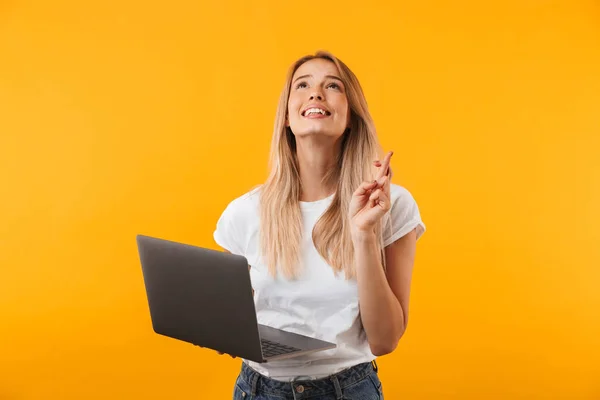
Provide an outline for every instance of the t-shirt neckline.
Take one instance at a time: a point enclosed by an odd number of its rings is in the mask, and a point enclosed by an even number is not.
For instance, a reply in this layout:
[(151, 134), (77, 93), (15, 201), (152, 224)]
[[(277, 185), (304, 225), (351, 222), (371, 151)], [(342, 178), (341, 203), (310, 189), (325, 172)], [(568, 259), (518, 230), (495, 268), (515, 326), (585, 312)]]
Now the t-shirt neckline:
[(309, 202), (303, 201), (299, 201), (299, 202), (301, 209), (305, 210), (317, 208), (331, 201), (335, 195), (335, 193), (332, 194), (325, 198), (314, 201)]

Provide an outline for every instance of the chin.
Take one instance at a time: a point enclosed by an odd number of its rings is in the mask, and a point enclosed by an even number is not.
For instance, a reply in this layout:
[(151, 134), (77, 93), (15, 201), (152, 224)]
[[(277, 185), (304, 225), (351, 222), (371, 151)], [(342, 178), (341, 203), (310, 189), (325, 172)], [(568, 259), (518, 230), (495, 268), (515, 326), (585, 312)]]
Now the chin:
[(307, 129), (296, 131), (292, 130), (293, 134), (298, 138), (313, 137), (318, 137), (335, 139), (340, 137), (343, 135), (343, 131), (335, 131), (318, 129), (316, 127), (312, 129)]

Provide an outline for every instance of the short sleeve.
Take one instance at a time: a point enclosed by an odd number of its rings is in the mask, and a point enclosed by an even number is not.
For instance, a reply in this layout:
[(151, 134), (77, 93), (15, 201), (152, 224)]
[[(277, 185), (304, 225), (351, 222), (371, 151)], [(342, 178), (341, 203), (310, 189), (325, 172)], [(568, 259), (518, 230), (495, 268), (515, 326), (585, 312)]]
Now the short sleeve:
[(392, 203), (389, 215), (383, 229), (383, 243), (385, 247), (391, 244), (416, 228), (417, 240), (422, 236), (426, 229), (425, 225), (422, 221), (419, 208), (413, 196), (406, 188), (398, 185), (391, 184), (390, 188), (391, 202)]
[(226, 208), (221, 215), (216, 224), (216, 228), (213, 234), (213, 237), (216, 243), (223, 248), (234, 254), (240, 255), (244, 255), (243, 247), (241, 239), (242, 237), (240, 230), (240, 225), (242, 221), (236, 220), (236, 202), (234, 199)]

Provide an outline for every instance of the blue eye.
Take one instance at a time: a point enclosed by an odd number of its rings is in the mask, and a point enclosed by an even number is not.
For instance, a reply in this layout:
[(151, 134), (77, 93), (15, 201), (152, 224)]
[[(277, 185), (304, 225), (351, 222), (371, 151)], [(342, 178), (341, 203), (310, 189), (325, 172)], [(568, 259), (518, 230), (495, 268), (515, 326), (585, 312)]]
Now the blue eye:
[(305, 88), (306, 84), (305, 82), (301, 82), (299, 83), (294, 87), (297, 89), (298, 89), (304, 86)]
[(331, 83), (326, 87), (332, 87), (336, 89), (341, 89), (340, 85), (336, 83)]

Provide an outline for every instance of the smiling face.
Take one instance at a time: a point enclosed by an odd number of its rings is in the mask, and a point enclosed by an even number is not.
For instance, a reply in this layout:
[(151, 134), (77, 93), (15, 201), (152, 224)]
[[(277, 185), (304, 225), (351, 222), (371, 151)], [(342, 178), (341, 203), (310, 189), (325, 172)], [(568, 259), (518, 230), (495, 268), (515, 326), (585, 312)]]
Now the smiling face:
[(337, 137), (341, 136), (349, 125), (350, 121), (350, 113), (344, 85), (341, 80), (339, 72), (335, 64), (328, 60), (317, 58), (306, 62), (299, 67), (293, 75), (288, 102), (288, 118), (285, 125), (290, 127), (296, 137), (315, 134)]

